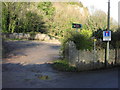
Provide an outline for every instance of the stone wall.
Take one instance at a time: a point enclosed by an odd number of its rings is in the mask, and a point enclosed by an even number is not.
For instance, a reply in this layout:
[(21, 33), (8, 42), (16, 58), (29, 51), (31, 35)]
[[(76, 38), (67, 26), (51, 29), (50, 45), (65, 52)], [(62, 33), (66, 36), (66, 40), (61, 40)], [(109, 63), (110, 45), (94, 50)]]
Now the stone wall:
[[(73, 42), (69, 42), (66, 46), (68, 46), (66, 50), (65, 51), (65, 58), (69, 61), (70, 65), (72, 65), (78, 67), (79, 70), (85, 70), (96, 69), (104, 67), (105, 63), (104, 65), (105, 57), (105, 50), (103, 49), (97, 49), (94, 51), (95, 50), (88, 51), (90, 50), (77, 50), (75, 44)], [(108, 66), (111, 66), (115, 64), (115, 51), (114, 49), (110, 49), (109, 61), (107, 63)], [(117, 59), (117, 63), (120, 63), (120, 50), (119, 50)]]
[(39, 40), (43, 41), (46, 40), (44, 41), (51, 40), (55, 40), (55, 38), (53, 37), (48, 36), (50, 35), (44, 34), (39, 33), (34, 35), (22, 33), (12, 33), (10, 34), (6, 33), (2, 33), (2, 37), (4, 38), (11, 39), (22, 39), (35, 40)]

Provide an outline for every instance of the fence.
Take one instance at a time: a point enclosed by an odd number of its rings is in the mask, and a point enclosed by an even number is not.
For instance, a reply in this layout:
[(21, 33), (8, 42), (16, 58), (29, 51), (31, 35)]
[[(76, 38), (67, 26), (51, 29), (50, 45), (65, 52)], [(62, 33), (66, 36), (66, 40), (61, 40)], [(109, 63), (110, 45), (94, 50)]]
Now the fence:
[[(88, 51), (90, 50), (77, 50), (75, 44), (73, 42), (69, 42), (68, 44), (67, 42), (65, 53), (65, 57), (69, 62), (70, 65), (74, 65), (75, 66), (80, 70), (87, 70), (100, 68), (104, 67), (105, 55), (105, 50), (103, 49), (99, 49)], [(118, 54), (116, 58), (116, 54), (115, 49), (110, 49), (109, 61), (107, 61), (107, 65), (110, 66), (114, 65), (115, 64), (115, 60), (118, 65), (120, 62), (120, 50), (118, 50)]]

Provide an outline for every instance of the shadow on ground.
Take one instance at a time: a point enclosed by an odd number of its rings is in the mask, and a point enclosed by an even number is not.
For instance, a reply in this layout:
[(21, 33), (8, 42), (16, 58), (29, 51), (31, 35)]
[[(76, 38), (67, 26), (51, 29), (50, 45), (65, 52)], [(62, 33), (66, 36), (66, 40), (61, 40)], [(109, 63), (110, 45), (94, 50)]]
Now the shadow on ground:
[[(14, 56), (18, 55), (16, 56), (20, 55), (23, 56), (21, 55), (25, 56), (26, 55), (25, 52), (21, 52), (21, 51), (19, 53), (18, 50), (25, 50), (24, 51), (28, 49), (33, 48), (39, 47), (42, 48), (44, 46), (49, 47), (51, 49), (55, 50), (59, 50), (60, 46), (60, 45), (49, 43), (40, 42), (34, 41), (6, 41), (4, 42), (3, 43), (3, 50), (4, 48), (3, 52), (4, 50), (3, 56), (4, 58), (9, 57), (9, 56), (12, 52), (13, 54), (15, 51), (15, 55), (14, 53)], [(16, 51), (17, 51), (16, 53), (15, 50)]]
[(19, 64), (5, 63), (7, 64), (3, 64), (3, 71), (2, 69), (3, 75), (2, 74), (3, 81), (3, 85), (2, 83), (3, 88), (117, 88), (118, 86), (118, 73), (117, 69), (104, 70), (96, 71), (81, 72), (77, 73), (71, 72), (61, 72), (57, 71), (52, 68), (51, 67), (52, 64), (46, 64), (48, 63), (42, 64), (35, 64), (23, 65)]
[(52, 64), (44, 63), (53, 60), (51, 61), (58, 59), (59, 53), (59, 49), (60, 45), (53, 44), (44, 42), (26, 41), (8, 41), (7, 44), (7, 48), (9, 49), (10, 53), (16, 54), (16, 56), (18, 56), (20, 54), (24, 54), (28, 55), (23, 57), (22, 56), (18, 57), (13, 57), (9, 58), (3, 62), (2, 69), (3, 88), (117, 88), (118, 86), (118, 71), (117, 69), (105, 70), (96, 71), (82, 72), (77, 73), (73, 72), (62, 72), (54, 70), (51, 66), (52, 66)]

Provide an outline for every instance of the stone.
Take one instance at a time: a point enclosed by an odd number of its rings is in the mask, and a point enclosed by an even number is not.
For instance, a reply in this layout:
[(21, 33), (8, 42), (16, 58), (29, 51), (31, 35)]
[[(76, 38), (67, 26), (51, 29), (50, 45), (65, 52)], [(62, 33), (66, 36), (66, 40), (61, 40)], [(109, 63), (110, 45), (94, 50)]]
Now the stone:
[(52, 39), (52, 40), (56, 40), (53, 36)]
[(19, 38), (19, 34), (17, 33), (13, 33), (13, 35), (15, 39)]
[(19, 39), (23, 39), (24, 36), (23, 33), (19, 33)]
[(23, 34), (23, 38), (21, 39), (29, 39), (30, 38), (30, 34)]
[(13, 39), (16, 38), (12, 35), (14, 34), (9, 34), (9, 39)]
[(44, 39), (46, 36), (46, 34), (39, 34), (35, 37), (39, 39), (37, 40), (44, 40)]
[(50, 40), (50, 38), (47, 34), (46, 37), (43, 39), (46, 41)]
[(35, 40), (40, 40), (41, 34), (36, 34), (35, 36)]

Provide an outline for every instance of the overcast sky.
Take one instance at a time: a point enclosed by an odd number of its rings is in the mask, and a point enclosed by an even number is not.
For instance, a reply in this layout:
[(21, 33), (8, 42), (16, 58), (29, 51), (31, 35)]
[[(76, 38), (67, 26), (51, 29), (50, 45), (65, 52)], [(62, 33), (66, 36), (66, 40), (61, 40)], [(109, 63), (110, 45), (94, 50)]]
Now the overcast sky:
[[(103, 11), (107, 13), (108, 11), (108, 0), (80, 0), (83, 4), (84, 6), (88, 7), (90, 12), (92, 12), (96, 9), (93, 8), (104, 10)], [(110, 0), (111, 4), (110, 3), (111, 7), (110, 9), (111, 11), (110, 16), (113, 17), (118, 23), (118, 3), (120, 0)]]

